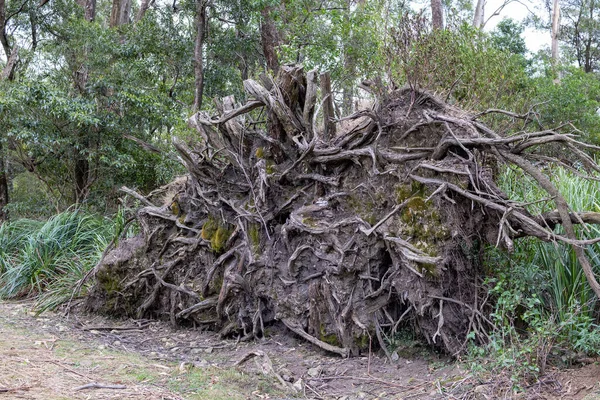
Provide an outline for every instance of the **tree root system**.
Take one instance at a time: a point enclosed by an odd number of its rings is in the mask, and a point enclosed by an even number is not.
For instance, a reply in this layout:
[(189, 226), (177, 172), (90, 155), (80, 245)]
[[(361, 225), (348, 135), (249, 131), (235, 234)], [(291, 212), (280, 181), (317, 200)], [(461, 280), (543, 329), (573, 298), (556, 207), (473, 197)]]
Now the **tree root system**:
[[(367, 87), (377, 99), (372, 107), (337, 121), (320, 122), (321, 110), (331, 98), (331, 93), (318, 93), (317, 72), (304, 73), (300, 67), (283, 67), (276, 79), (248, 80), (243, 84), (249, 100), (241, 106), (230, 96), (217, 103), (217, 116), (198, 111), (188, 122), (200, 135), (197, 143), (174, 142), (180, 159), (189, 172), (158, 193), (145, 197), (137, 216), (141, 233), (116, 245), (94, 270), (95, 284), (87, 299), (87, 309), (115, 316), (166, 319), (176, 325), (185, 324), (217, 330), (223, 335), (238, 335), (242, 341), (266, 334), (271, 324), (280, 323), (297, 335), (327, 351), (345, 357), (367, 351), (373, 342), (385, 349), (391, 336), (408, 327), (431, 344), (455, 355), (464, 349), (469, 331), (477, 341), (486, 341), (493, 324), (487, 316), (486, 295), (482, 290), (481, 250), (487, 243), (511, 250), (515, 239), (529, 235), (545, 241), (562, 241), (573, 246), (589, 281), (597, 294), (600, 290), (584, 252), (584, 246), (594, 241), (577, 239), (572, 224), (599, 221), (597, 213), (574, 213), (538, 165), (536, 147), (557, 145), (579, 159), (590, 171), (599, 169), (572, 134), (551, 130), (506, 135), (495, 132), (480, 121), (491, 112), (532, 124), (533, 114), (517, 115), (495, 110), (473, 116), (422, 92), (408, 88), (388, 92), (372, 85)], [(508, 198), (493, 181), (500, 162), (517, 166), (533, 177), (556, 203), (556, 211), (545, 215), (530, 215), (525, 206)], [(555, 225), (562, 224), (564, 234), (554, 233)]]

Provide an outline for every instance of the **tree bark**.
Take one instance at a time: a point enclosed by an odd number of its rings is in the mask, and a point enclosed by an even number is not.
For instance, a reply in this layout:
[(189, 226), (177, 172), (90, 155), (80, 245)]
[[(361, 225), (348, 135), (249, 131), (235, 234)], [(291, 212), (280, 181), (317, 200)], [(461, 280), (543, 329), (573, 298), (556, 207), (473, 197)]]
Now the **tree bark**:
[(441, 0), (431, 0), (432, 20), (432, 26), (434, 30), (440, 30), (444, 29), (443, 12), (442, 4)]
[[(0, 79), (12, 81), (14, 78), (14, 73), (18, 60), (18, 46), (11, 50), (6, 33), (6, 7), (5, 0), (0, 0), (0, 41), (2, 44), (7, 60), (7, 62), (1, 74)], [(0, 222), (4, 221), (9, 217), (5, 207), (9, 204), (9, 194), (8, 179), (5, 161), (2, 141), (0, 139)]]
[(202, 107), (202, 100), (204, 88), (204, 68), (203, 61), (204, 55), (203, 48), (207, 33), (207, 0), (196, 0), (196, 17), (195, 21), (196, 31), (196, 36), (194, 50), (194, 62), (195, 80), (194, 101), (193, 108), (194, 112), (198, 110)]
[(142, 0), (140, 7), (136, 16), (136, 17), (135, 21), (138, 22), (142, 20), (149, 7), (152, 0)]
[(2, 77), (1, 75), (2, 80), (13, 80), (14, 76), (14, 72), (16, 68), (18, 61), (18, 47), (15, 46), (12, 50), (9, 57), (8, 56), (7, 62), (2, 72)]
[(96, 0), (85, 0), (82, 2), (83, 4), (85, 15), (85, 19), (89, 22), (90, 22), (94, 21), (96, 14)]
[(110, 27), (112, 28), (129, 23), (130, 14), (131, 10), (131, 0), (113, 0), (110, 21)]
[[(88, 156), (84, 150), (88, 149), (89, 143), (88, 132), (84, 131), (79, 134), (78, 140), (81, 148), (74, 147), (74, 182), (75, 186), (74, 191), (74, 199), (75, 203), (81, 203), (87, 196), (89, 188), (89, 181), (90, 169)], [(76, 75), (76, 85), (82, 96), (86, 94), (85, 93), (88, 77), (88, 69), (84, 63)], [(96, 0), (85, 0), (82, 4), (84, 8), (86, 22), (94, 22), (96, 15)]]
[[(3, 149), (3, 144), (0, 139), (0, 222), (5, 221), (8, 217), (7, 211), (5, 209), (9, 202), (9, 195), (8, 180), (4, 156)], [(7, 61), (7, 63), (2, 73), (1, 78), (3, 80), (14, 80), (14, 70), (17, 64), (18, 58), (18, 48), (15, 47)]]
[(2, 45), (7, 60), (10, 56), (11, 50), (8, 40), (6, 32), (6, 7), (5, 0), (0, 0), (0, 42)]
[(321, 93), (323, 100), (324, 133), (323, 140), (327, 142), (336, 136), (336, 126), (334, 121), (333, 123), (334, 115), (334, 108), (331, 87), (331, 80), (330, 75), (327, 71), (320, 76)]
[(267, 69), (271, 70), (276, 76), (280, 66), (276, 50), (277, 47), (280, 43), (279, 35), (273, 19), (271, 15), (272, 7), (266, 7), (261, 10), (261, 23), (260, 27), (261, 33), (261, 43), (266, 62)]
[(473, 22), (473, 26), (476, 28), (482, 28), (483, 22), (484, 22), (484, 18), (485, 0), (477, 0), (474, 16)]
[(551, 42), (551, 57), (552, 63), (555, 67), (558, 63), (559, 58), (558, 39), (559, 28), (560, 10), (560, 6), (558, 0), (554, 0), (553, 5), (552, 21)]

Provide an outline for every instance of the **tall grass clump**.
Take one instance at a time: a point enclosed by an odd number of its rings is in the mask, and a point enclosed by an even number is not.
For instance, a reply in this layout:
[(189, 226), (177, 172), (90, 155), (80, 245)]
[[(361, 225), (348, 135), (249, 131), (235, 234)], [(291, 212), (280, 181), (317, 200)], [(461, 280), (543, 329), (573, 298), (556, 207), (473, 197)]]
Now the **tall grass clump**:
[[(548, 362), (557, 365), (566, 365), (583, 356), (600, 354), (599, 304), (597, 298), (591, 289), (571, 247), (562, 243), (544, 242), (530, 238), (516, 240), (514, 253), (509, 255), (492, 248), (486, 255), (488, 274), (487, 284), (495, 300), (494, 311), (491, 316), (498, 329), (491, 336), (489, 348), (475, 351), (491, 351), (494, 361), (491, 366), (509, 375), (514, 383), (533, 380), (543, 372)], [(582, 178), (563, 168), (554, 167), (546, 171), (574, 211), (600, 211), (600, 183)], [(555, 210), (554, 203), (534, 180), (518, 169), (505, 169), (500, 176), (500, 185), (510, 198), (527, 203), (528, 210), (533, 214)], [(600, 228), (593, 225), (577, 226), (580, 239), (600, 237)], [(600, 274), (600, 243), (586, 247), (596, 273)]]
[(0, 227), (0, 245), (4, 245), (0, 251), (0, 298), (17, 298), (31, 296), (37, 297), (37, 309), (41, 311), (54, 308), (69, 299), (76, 284), (89, 270), (95, 266), (110, 241), (123, 227), (121, 212), (112, 220), (83, 212), (79, 210), (69, 210), (54, 216), (45, 222), (22, 220), (6, 223)]

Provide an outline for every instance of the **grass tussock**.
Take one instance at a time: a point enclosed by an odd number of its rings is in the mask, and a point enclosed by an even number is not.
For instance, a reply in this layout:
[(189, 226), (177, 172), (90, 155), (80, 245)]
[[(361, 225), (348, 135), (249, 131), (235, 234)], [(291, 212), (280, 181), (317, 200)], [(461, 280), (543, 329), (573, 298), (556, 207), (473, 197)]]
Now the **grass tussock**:
[(38, 312), (55, 308), (69, 299), (76, 284), (89, 270), (95, 266), (111, 239), (120, 233), (124, 226), (122, 212), (112, 220), (83, 212), (79, 210), (70, 210), (56, 215), (44, 222), (28, 220), (19, 220), (3, 224), (0, 228), (0, 298), (16, 298), (36, 296)]

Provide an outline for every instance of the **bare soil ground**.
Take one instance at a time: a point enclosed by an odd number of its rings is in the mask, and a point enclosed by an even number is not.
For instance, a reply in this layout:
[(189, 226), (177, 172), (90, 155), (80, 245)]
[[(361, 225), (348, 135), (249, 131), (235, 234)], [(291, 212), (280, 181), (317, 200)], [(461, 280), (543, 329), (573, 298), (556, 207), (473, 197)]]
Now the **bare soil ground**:
[[(486, 389), (490, 382), (479, 382), (458, 365), (425, 350), (414, 343), (399, 343), (398, 359), (394, 364), (376, 355), (347, 359), (324, 354), (321, 350), (280, 332), (272, 332), (264, 340), (248, 342), (219, 339), (214, 333), (188, 329), (173, 329), (163, 322), (143, 321), (112, 321), (97, 316), (79, 315), (64, 316), (57, 313), (48, 313), (38, 316), (31, 312), (31, 302), (0, 302), (0, 400), (17, 399), (47, 400), (70, 399), (280, 399), (429, 399), (462, 398), (487, 399)], [(600, 366), (596, 363), (577, 369), (552, 372), (544, 382), (513, 398), (568, 399), (595, 399), (600, 390)], [(237, 365), (244, 357), (250, 360)], [(101, 387), (88, 387), (96, 383)], [(102, 387), (111, 385), (119, 388)]]

